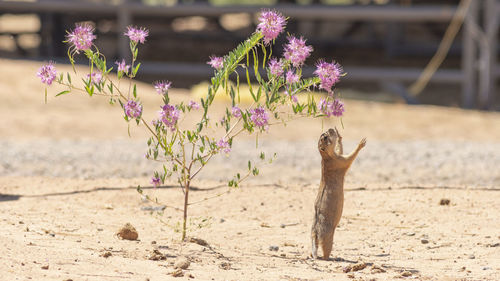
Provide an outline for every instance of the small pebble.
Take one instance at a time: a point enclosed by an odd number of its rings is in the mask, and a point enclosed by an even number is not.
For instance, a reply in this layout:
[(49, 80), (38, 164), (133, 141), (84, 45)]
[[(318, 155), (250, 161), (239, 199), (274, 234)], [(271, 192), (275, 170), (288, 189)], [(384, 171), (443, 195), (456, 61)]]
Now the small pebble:
[(183, 269), (187, 269), (189, 267), (190, 263), (190, 261), (185, 257), (179, 257), (174, 264), (174, 268)]
[(280, 247), (271, 245), (270, 247), (269, 245), (269, 250), (272, 251), (277, 251), (280, 249), (278, 248)]
[(427, 244), (430, 242), (426, 239), (422, 239), (421, 242), (423, 244)]

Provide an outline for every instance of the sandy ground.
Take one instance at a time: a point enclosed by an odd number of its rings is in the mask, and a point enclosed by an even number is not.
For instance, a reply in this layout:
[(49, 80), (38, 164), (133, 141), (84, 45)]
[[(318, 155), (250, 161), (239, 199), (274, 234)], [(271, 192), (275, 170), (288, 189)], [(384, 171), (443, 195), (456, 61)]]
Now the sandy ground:
[[(165, 188), (153, 189), (149, 187), (149, 174), (158, 166), (143, 159), (145, 135), (143, 128), (131, 127), (132, 138), (127, 137), (127, 125), (120, 117), (120, 110), (97, 98), (67, 95), (44, 104), (43, 88), (34, 76), (39, 64), (34, 62), (0, 60), (0, 120), (0, 238), (0, 270), (3, 280), (165, 280), (173, 279), (228, 280), (492, 280), (500, 280), (500, 232), (498, 225), (500, 214), (500, 114), (427, 106), (412, 106), (348, 100), (343, 133), (348, 151), (363, 137), (368, 137), (368, 145), (356, 161), (346, 179), (344, 214), (336, 234), (333, 252), (329, 261), (316, 261), (309, 258), (310, 248), (309, 232), (312, 218), (313, 204), (319, 180), (319, 157), (316, 151), (317, 136), (326, 128), (340, 125), (337, 120), (299, 120), (286, 127), (275, 127), (259, 138), (260, 150), (279, 153), (276, 162), (241, 187), (221, 196), (213, 196), (226, 192), (225, 181), (239, 168), (244, 168), (247, 158), (258, 154), (254, 139), (244, 136), (228, 158), (220, 156), (195, 183), (190, 202), (203, 201), (190, 207), (190, 237), (202, 238), (208, 244), (180, 243), (179, 222), (182, 216), (176, 209), (166, 208), (163, 213), (144, 211), (143, 207), (155, 205), (143, 201), (135, 189), (139, 184), (152, 197), (169, 206), (181, 206), (183, 193), (171, 181)], [(139, 84), (138, 88), (146, 109), (146, 118), (152, 118), (160, 101), (149, 85)], [(139, 241), (119, 240), (114, 233), (129, 221), (139, 232)], [(184, 256), (191, 262), (183, 277), (173, 277), (174, 263)], [(189, 91), (177, 90), (171, 95), (175, 101), (191, 99)], [(367, 266), (359, 271), (343, 272), (355, 264)], [(449, 205), (440, 205), (440, 199), (450, 199)], [(57, 93), (57, 88), (50, 87), (49, 92)], [(68, 71), (68, 66), (57, 66)]]

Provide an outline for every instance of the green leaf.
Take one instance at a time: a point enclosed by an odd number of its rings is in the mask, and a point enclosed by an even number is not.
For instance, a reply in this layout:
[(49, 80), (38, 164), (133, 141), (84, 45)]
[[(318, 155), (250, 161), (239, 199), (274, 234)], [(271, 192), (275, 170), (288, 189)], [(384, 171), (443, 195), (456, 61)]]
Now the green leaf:
[(63, 91), (62, 91), (54, 96), (57, 96), (55, 97), (69, 93), (71, 92), (69, 90), (65, 90)]
[(139, 68), (141, 65), (141, 63), (138, 63), (136, 67), (134, 68), (133, 73), (134, 78), (135, 77), (137, 72), (138, 72)]
[(134, 98), (137, 98), (137, 91), (136, 84), (134, 84), (133, 89), (133, 94)]

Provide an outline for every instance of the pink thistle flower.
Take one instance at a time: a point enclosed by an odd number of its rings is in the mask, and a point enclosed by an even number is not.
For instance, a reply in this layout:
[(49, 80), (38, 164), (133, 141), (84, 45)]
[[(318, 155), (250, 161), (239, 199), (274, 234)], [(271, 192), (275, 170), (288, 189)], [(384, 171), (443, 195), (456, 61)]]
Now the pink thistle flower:
[(190, 101), (188, 104), (188, 108), (196, 110), (200, 108), (200, 107), (199, 103), (198, 103), (194, 101)]
[(307, 57), (309, 57), (311, 52), (314, 51), (312, 47), (305, 44), (306, 40), (301, 37), (299, 38), (301, 39), (292, 36), (288, 37), (288, 41), (289, 40), (284, 49), (284, 54), (285, 58), (291, 62), (294, 67), (298, 67), (302, 66), (305, 61)]
[(251, 115), (250, 118), (254, 125), (255, 125), (263, 129), (267, 130), (268, 126), (268, 121), (269, 117), (268, 114), (263, 107), (262, 108), (261, 106), (254, 109), (250, 110)]
[(151, 179), (150, 183), (152, 184), (154, 188), (156, 188), (160, 186), (161, 184), (161, 179), (157, 176), (153, 176)]
[(268, 65), (270, 71), (272, 75), (278, 77), (282, 75), (284, 71), (283, 68), (283, 63), (280, 59), (279, 62), (276, 58), (272, 58), (274, 59), (271, 59)]
[(293, 84), (299, 82), (300, 78), (300, 76), (293, 71), (291, 70), (289, 70), (286, 74), (286, 82), (289, 84)]
[(144, 43), (147, 36), (148, 36), (149, 32), (146, 28), (143, 27), (139, 28), (131, 26), (129, 26), (128, 25), (127, 30), (124, 34), (124, 35), (128, 36), (130, 40), (136, 43), (140, 42), (141, 43), (143, 44)]
[(220, 139), (216, 144), (219, 150), (223, 150), (226, 154), (230, 152), (231, 150), (231, 148), (228, 142), (229, 141), (223, 140), (225, 139)]
[(242, 117), (242, 113), (240, 108), (236, 106), (235, 106), (233, 107), (232, 108), (232, 114), (235, 118), (239, 118)]
[(171, 82), (167, 81), (158, 81), (153, 84), (153, 85), (158, 94), (163, 95), (164, 95), (167, 93), (171, 86)]
[(318, 107), (322, 113), (326, 115), (327, 117), (331, 117), (332, 115), (338, 117), (342, 116), (345, 110), (343, 102), (337, 99), (336, 99), (332, 101), (328, 101), (324, 99), (321, 99), (318, 105)]
[(180, 111), (172, 105), (167, 104), (163, 106), (161, 111), (159, 111), (160, 120), (168, 127), (173, 131), (174, 131), (178, 120), (180, 115)]
[(91, 82), (99, 85), (102, 81), (102, 73), (100, 72), (94, 72), (90, 74), (87, 74), (87, 79), (90, 79)]
[(94, 29), (91, 25), (86, 23), (87, 24), (77, 24), (74, 30), (68, 33), (66, 37), (68, 42), (75, 48), (77, 53), (82, 50), (87, 50), (91, 48), (93, 40), (97, 38), (93, 33)]
[(127, 65), (125, 61), (125, 59), (121, 59), (123, 60), (120, 62), (116, 61), (115, 64), (116, 64), (118, 68), (118, 72), (122, 72), (126, 74), (127, 74), (130, 67), (130, 65)]
[(142, 105), (138, 102), (131, 100), (129, 100), (124, 106), (125, 115), (131, 118), (138, 118), (141, 116), (142, 112)]
[(275, 11), (265, 10), (260, 13), (259, 19), (259, 23), (257, 26), (257, 31), (259, 31), (264, 35), (263, 40), (265, 45), (269, 44), (272, 40), (276, 39), (281, 32), (283, 32), (286, 21), (285, 17), (279, 13)]
[(342, 67), (336, 62), (328, 63), (324, 61), (319, 61), (316, 65), (317, 68), (314, 73), (316, 75), (320, 78), (321, 82), (320, 84), (320, 88), (325, 90), (331, 94), (333, 85), (337, 83), (340, 79), (343, 73)]
[(47, 85), (51, 85), (54, 80), (56, 79), (57, 73), (56, 69), (52, 61), (49, 61), (49, 63), (40, 67), (37, 73), (37, 75), (41, 80), (41, 82), (47, 84)]
[(211, 56), (210, 59), (210, 61), (206, 63), (208, 64), (212, 67), (217, 70), (220, 70), (223, 66), (224, 62), (224, 58), (223, 57)]

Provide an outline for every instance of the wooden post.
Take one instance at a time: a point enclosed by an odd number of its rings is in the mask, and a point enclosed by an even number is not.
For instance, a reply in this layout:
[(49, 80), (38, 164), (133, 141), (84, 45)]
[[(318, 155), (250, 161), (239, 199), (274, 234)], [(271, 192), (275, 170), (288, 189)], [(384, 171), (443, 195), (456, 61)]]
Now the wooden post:
[(495, 0), (484, 0), (484, 27), (486, 38), (488, 42), (487, 47), (484, 51), (487, 52), (484, 56), (488, 64), (484, 66), (484, 73), (480, 73), (481, 79), (484, 79), (484, 83), (482, 91), (484, 91), (484, 100), (480, 100), (482, 101), (481, 107), (485, 109), (492, 109), (494, 104), (496, 91), (496, 85), (497, 77), (496, 73), (497, 61), (498, 31), (499, 26), (498, 11), (499, 1)]
[(129, 41), (127, 37), (122, 34), (126, 31), (127, 26), (132, 25), (132, 19), (131, 14), (126, 4), (126, 0), (125, 3), (121, 4), (117, 10), (118, 14), (117, 16), (118, 24), (118, 49), (119, 61), (124, 58), (127, 62), (131, 62), (131, 53), (129, 45)]
[(463, 29), (463, 35), (462, 66), (462, 73), (463, 77), (462, 82), (462, 107), (467, 108), (472, 108), (475, 106), (476, 80), (476, 67), (477, 49), (473, 34), (473, 29), (472, 25), (477, 22), (478, 14), (478, 1), (472, 1), (466, 16)]

